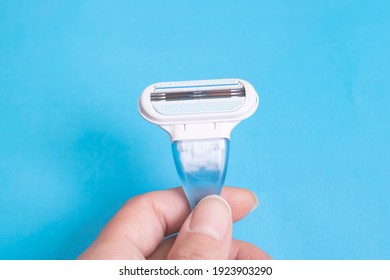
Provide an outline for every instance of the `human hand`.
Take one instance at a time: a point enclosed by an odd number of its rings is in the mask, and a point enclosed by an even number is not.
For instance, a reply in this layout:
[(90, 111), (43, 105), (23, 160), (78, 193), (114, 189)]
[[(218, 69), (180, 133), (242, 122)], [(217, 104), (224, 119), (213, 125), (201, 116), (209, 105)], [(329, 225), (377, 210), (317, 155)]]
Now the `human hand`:
[[(124, 205), (106, 226), (88, 249), (80, 255), (79, 259), (270, 259), (269, 255), (254, 245), (249, 243), (232, 239), (232, 223), (241, 219), (257, 206), (257, 198), (253, 193), (244, 189), (229, 187), (224, 187), (221, 196), (213, 195), (207, 197), (200, 201), (196, 207), (191, 211), (182, 188), (177, 188), (149, 193), (132, 198)], [(177, 236), (166, 237), (178, 232)]]

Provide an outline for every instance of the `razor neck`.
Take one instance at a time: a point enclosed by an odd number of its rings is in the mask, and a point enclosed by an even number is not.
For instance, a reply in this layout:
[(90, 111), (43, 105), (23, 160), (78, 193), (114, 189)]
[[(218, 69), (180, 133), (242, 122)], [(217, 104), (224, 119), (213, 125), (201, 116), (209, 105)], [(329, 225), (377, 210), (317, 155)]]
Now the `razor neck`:
[(217, 122), (197, 123), (179, 124), (165, 125), (161, 125), (161, 128), (168, 132), (171, 138), (172, 143), (173, 142), (181, 140), (210, 139), (215, 138), (223, 138), (230, 139), (231, 132), (235, 126), (240, 122), (238, 120), (233, 122)]

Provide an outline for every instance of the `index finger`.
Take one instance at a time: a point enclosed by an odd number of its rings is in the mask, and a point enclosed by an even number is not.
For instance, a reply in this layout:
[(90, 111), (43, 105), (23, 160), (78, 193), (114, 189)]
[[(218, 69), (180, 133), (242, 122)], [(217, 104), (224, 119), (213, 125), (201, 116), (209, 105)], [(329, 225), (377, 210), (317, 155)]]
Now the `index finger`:
[[(149, 256), (158, 246), (165, 237), (177, 232), (191, 211), (184, 193), (181, 187), (167, 190), (152, 192), (130, 199), (118, 212), (106, 226), (94, 242), (80, 257), (82, 259), (140, 259)], [(243, 188), (224, 187), (221, 195), (227, 200), (231, 207), (232, 211), (233, 221), (239, 220), (252, 210), (257, 204), (257, 197), (251, 192)]]

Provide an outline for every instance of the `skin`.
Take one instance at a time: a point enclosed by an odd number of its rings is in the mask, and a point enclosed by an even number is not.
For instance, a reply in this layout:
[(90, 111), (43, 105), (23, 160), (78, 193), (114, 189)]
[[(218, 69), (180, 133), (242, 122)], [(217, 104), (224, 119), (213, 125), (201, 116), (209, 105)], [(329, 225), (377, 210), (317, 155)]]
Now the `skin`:
[(237, 259), (241, 260), (260, 259), (272, 259), (269, 255), (254, 245), (246, 242), (232, 239), (232, 224), (244, 217), (257, 206), (257, 197), (251, 192), (243, 188), (224, 187), (221, 196), (210, 196), (201, 201), (195, 209), (191, 211), (182, 188), (175, 188), (167, 190), (147, 193), (133, 198), (127, 201), (106, 226), (87, 250), (80, 255), (78, 259), (225, 259)]

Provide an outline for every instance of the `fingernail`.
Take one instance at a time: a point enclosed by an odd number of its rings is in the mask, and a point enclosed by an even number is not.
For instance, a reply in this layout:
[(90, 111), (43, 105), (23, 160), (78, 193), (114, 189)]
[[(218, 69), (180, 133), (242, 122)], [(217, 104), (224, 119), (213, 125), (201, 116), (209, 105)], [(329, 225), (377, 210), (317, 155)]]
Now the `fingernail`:
[(254, 211), (258, 206), (259, 205), (259, 201), (257, 195), (252, 191), (248, 190), (252, 195), (254, 201), (254, 205), (251, 210), (250, 212)]
[(232, 222), (232, 216), (230, 207), (228, 203), (221, 197), (217, 195), (210, 195), (200, 201), (194, 210), (189, 227), (191, 231), (195, 233), (199, 233), (207, 235), (218, 240), (222, 240), (226, 235), (229, 228)]

